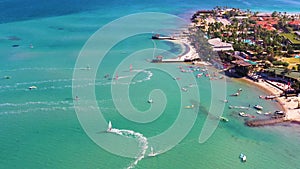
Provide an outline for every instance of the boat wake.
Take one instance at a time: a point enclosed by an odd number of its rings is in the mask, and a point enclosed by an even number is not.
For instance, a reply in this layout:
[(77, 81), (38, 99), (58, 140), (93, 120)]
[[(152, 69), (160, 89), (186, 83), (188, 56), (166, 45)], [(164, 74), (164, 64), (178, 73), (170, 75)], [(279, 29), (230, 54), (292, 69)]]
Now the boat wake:
[(113, 128), (111, 123), (109, 120), (109, 125), (107, 131), (109, 133), (111, 133), (119, 135), (130, 138), (133, 138), (138, 140), (139, 146), (141, 149), (141, 150), (136, 158), (127, 168), (127, 169), (131, 169), (135, 167), (138, 163), (138, 162), (144, 158), (145, 158), (145, 155), (148, 148), (148, 142), (147, 138), (140, 133), (136, 132), (132, 130), (119, 129)]
[[(56, 90), (60, 90), (72, 88), (84, 88), (89, 87), (94, 85), (97, 86), (103, 86), (112, 85), (116, 83), (113, 81), (107, 81), (107, 79), (93, 79), (83, 78), (81, 79), (76, 79), (82, 81), (86, 81), (85, 85), (77, 85), (79, 86), (72, 85), (72, 81), (75, 79), (55, 79), (41, 80), (35, 81), (19, 82), (12, 84), (4, 84), (0, 85), (0, 93), (9, 92), (24, 91), (28, 91), (28, 87), (33, 85), (38, 87), (38, 91)], [(136, 79), (128, 83), (123, 83), (119, 82), (118, 84), (124, 84), (126, 85), (131, 84), (135, 84), (144, 82), (150, 80), (153, 75), (154, 74), (150, 71), (146, 70), (131, 70), (135, 72), (140, 72), (144, 74), (142, 78), (138, 79)], [(129, 78), (132, 76), (130, 75), (125, 75), (123, 76), (119, 76), (118, 79), (124, 79)]]

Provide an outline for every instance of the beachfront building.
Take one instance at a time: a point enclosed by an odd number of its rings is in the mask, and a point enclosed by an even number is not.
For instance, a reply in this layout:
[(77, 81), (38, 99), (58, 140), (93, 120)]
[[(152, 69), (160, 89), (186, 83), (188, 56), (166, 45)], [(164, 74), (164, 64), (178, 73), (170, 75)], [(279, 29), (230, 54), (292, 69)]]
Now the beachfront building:
[(224, 42), (222, 42), (220, 38), (212, 38), (214, 39), (209, 39), (208, 42), (211, 46), (212, 44), (213, 50), (214, 51), (232, 51), (234, 50), (232, 44)]

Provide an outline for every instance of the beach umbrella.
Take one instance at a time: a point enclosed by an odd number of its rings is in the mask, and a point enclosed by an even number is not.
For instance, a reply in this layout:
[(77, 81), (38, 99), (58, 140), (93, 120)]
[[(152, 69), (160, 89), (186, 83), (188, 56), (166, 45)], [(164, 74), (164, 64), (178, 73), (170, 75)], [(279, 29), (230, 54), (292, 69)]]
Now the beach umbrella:
[(294, 58), (300, 58), (300, 56), (299, 55), (295, 55)]

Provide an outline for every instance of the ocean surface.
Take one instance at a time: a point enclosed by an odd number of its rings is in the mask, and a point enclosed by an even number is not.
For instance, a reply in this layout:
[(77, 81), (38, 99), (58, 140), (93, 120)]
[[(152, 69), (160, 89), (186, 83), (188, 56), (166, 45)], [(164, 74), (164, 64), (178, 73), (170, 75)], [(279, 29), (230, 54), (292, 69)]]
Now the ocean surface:
[[(260, 115), (251, 107), (255, 104), (263, 105), (265, 112), (279, 109), (277, 102), (261, 100), (258, 96), (267, 94), (253, 86), (228, 78), (222, 79), (217, 74), (213, 81), (204, 76), (207, 72), (206, 67), (192, 68), (184, 64), (152, 64), (147, 61), (158, 55), (173, 57), (182, 52), (181, 46), (170, 42), (150, 40), (150, 31), (121, 39), (109, 49), (99, 64), (91, 62), (77, 63), (77, 57), (85, 57), (83, 49), (87, 41), (97, 30), (121, 17), (140, 12), (159, 12), (171, 14), (186, 20), (196, 9), (207, 9), (217, 6), (227, 6), (262, 11), (299, 12), (300, 1), (294, 0), (270, 0), (262, 1), (244, 0), (204, 1), (194, 0), (189, 1), (169, 0), (162, 1), (114, 0), (108, 1), (100, 0), (47, 1), (29, 0), (0, 0), (0, 152), (0, 169), (66, 168), (109, 169), (129, 168), (152, 169), (183, 169), (247, 168), (276, 169), (287, 168), (291, 169), (300, 168), (300, 126), (292, 124), (254, 128), (245, 127), (243, 118), (238, 115), (239, 110), (227, 108), (231, 105), (250, 107), (246, 112), (258, 118), (264, 118), (266, 115)], [(138, 22), (132, 27), (144, 27), (172, 34), (177, 30), (182, 29), (183, 24), (162, 17)], [(95, 51), (101, 51), (109, 43), (105, 39), (116, 39), (119, 34), (126, 33), (126, 26), (122, 25), (117, 30), (109, 29), (98, 42)], [(207, 118), (208, 114), (220, 109), (223, 117), (229, 118), (229, 122), (220, 122), (214, 117)], [(212, 135), (202, 143), (199, 138), (208, 121), (207, 130), (213, 130)], [(92, 100), (81, 91), (92, 89), (96, 99)], [(114, 131), (109, 133), (106, 132), (108, 121), (112, 121)], [(247, 154), (247, 162), (243, 163), (239, 158), (240, 153)], [(239, 97), (231, 97), (240, 87), (243, 91)], [(151, 146), (158, 155), (148, 158)], [(196, 71), (188, 73), (182, 73), (179, 68)], [(105, 119), (105, 123), (96, 123), (100, 116)], [(207, 71), (212, 77), (216, 70), (211, 69)], [(202, 78), (195, 78), (198, 73), (203, 73)], [(89, 112), (95, 112), (97, 116), (89, 116)], [(73, 78), (76, 73), (84, 76)], [(147, 103), (150, 97), (154, 103)], [(28, 90), (32, 86), (36, 86), (36, 89)], [(199, 110), (188, 106), (195, 105)], [(82, 116), (82, 110), (88, 114)], [(158, 117), (150, 117), (151, 113)], [(230, 102), (224, 103), (224, 98)], [(91, 72), (96, 75), (91, 77)], [(147, 121), (148, 115), (151, 119)]]

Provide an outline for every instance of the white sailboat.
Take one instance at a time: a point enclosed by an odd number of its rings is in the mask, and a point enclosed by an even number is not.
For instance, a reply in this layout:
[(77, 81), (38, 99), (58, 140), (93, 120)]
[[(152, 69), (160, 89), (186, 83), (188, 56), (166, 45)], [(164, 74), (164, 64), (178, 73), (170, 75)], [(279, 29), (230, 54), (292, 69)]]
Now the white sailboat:
[(107, 131), (110, 132), (112, 128), (112, 124), (111, 121), (109, 121)]

